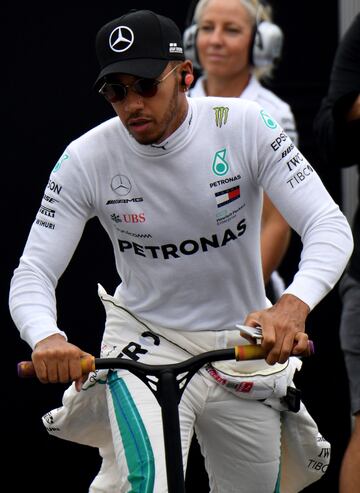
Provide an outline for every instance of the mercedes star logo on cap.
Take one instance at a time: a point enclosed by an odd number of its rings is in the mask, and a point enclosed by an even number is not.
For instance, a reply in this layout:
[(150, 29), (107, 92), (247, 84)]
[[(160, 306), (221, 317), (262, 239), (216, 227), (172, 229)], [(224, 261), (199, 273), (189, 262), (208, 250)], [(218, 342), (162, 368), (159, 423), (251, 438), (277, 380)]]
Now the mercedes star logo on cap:
[(125, 26), (119, 26), (112, 31), (109, 38), (109, 44), (111, 49), (116, 52), (123, 52), (129, 49), (133, 43), (134, 39), (134, 35), (133, 31), (129, 28)]

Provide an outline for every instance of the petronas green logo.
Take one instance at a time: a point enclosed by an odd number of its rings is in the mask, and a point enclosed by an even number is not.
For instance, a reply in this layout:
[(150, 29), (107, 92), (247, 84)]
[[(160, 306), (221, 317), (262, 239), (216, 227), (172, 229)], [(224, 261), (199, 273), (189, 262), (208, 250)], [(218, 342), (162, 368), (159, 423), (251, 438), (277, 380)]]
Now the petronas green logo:
[(215, 116), (216, 126), (218, 127), (222, 127), (223, 123), (225, 125), (227, 122), (228, 117), (229, 109), (228, 107), (213, 107), (213, 109), (215, 112)]
[(260, 113), (261, 116), (266, 126), (271, 129), (275, 129), (278, 126), (276, 122), (265, 110), (261, 110)]
[(212, 166), (213, 173), (218, 176), (222, 176), (226, 174), (229, 170), (229, 166), (225, 158), (226, 154), (226, 150), (225, 148), (221, 150), (216, 152), (214, 158)]
[(55, 173), (60, 169), (63, 162), (64, 161), (68, 159), (69, 159), (69, 155), (65, 154), (64, 153), (54, 167), (52, 171), (54, 173)]

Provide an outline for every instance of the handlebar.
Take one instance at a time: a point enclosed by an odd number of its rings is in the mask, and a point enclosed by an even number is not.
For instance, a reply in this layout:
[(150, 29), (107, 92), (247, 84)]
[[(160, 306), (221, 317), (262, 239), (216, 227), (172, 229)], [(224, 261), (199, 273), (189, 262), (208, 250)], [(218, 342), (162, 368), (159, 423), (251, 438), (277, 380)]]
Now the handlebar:
[[(122, 358), (96, 358), (93, 356), (86, 356), (81, 359), (81, 366), (83, 375), (98, 369), (123, 368), (124, 369), (137, 368), (140, 370), (160, 371), (165, 368), (184, 369), (195, 365), (199, 368), (209, 362), (235, 359), (237, 361), (264, 359), (266, 355), (265, 351), (260, 344), (251, 344), (247, 345), (239, 345), (232, 348), (209, 351), (189, 358), (183, 362), (167, 365), (149, 365)], [(19, 378), (31, 378), (36, 376), (34, 366), (31, 361), (23, 361), (18, 363), (17, 370)], [(309, 341), (307, 351), (297, 356), (304, 357), (308, 357), (314, 353), (314, 346), (313, 341)]]
[[(169, 493), (185, 493), (181, 442), (178, 405), (185, 389), (194, 374), (204, 365), (209, 362), (234, 359), (238, 361), (264, 359), (267, 354), (260, 344), (237, 345), (231, 348), (209, 351), (189, 358), (179, 363), (172, 364), (152, 365), (140, 363), (131, 359), (117, 358), (96, 358), (92, 356), (87, 356), (81, 359), (81, 366), (84, 374), (100, 369), (127, 369), (144, 382), (156, 398), (161, 408), (164, 436), (166, 467)], [(18, 376), (23, 377), (35, 377), (34, 365), (31, 361), (18, 362)], [(309, 356), (315, 352), (313, 342), (309, 341), (307, 350), (299, 357)], [(156, 377), (156, 383), (151, 377)]]

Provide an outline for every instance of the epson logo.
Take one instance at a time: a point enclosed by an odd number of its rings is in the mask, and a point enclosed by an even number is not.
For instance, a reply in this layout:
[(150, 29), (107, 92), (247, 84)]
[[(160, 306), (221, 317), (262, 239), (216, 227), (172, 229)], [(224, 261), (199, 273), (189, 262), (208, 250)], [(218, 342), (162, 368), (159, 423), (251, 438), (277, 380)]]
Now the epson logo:
[(285, 132), (281, 132), (277, 138), (271, 143), (271, 148), (272, 146), (273, 151), (276, 151), (282, 146), (283, 142), (287, 140), (288, 138), (287, 134)]
[(56, 193), (59, 195), (62, 189), (62, 186), (59, 185), (54, 181), (50, 179), (48, 182), (47, 187), (47, 188)]

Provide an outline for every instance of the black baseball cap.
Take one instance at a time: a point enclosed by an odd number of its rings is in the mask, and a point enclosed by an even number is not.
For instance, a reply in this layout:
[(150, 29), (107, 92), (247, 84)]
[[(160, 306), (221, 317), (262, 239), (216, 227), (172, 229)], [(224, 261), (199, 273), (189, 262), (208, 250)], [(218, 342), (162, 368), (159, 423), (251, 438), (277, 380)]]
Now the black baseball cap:
[(181, 33), (174, 21), (167, 17), (155, 13), (149, 10), (131, 10), (131, 11), (103, 26), (98, 32), (96, 38), (96, 53), (101, 69), (95, 84), (99, 82), (104, 76), (114, 73), (124, 73), (144, 78), (156, 78), (162, 73), (170, 60), (185, 60)]

